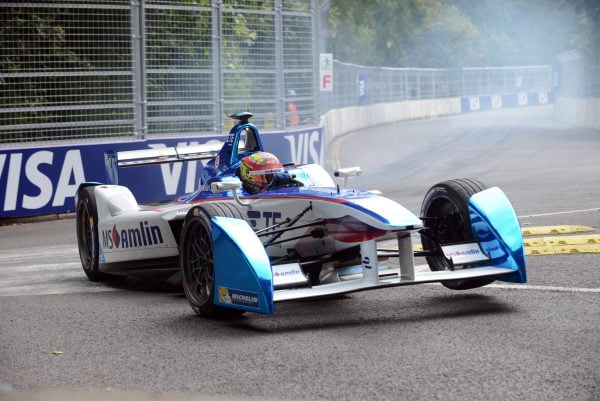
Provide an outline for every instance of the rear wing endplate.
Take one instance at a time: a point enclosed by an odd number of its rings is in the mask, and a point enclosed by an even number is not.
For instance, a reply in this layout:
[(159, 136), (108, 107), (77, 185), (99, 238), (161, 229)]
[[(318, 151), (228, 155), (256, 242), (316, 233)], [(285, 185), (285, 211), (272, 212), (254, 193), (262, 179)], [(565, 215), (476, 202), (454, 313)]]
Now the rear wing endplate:
[(196, 160), (204, 160), (211, 159), (216, 156), (222, 147), (222, 143), (216, 143), (214, 144), (207, 144), (173, 147), (154, 149), (146, 149), (130, 151), (123, 151), (119, 152), (109, 151), (105, 153), (105, 163), (106, 173), (109, 184), (118, 185), (118, 169), (120, 168), (145, 166), (166, 163), (181, 162)]

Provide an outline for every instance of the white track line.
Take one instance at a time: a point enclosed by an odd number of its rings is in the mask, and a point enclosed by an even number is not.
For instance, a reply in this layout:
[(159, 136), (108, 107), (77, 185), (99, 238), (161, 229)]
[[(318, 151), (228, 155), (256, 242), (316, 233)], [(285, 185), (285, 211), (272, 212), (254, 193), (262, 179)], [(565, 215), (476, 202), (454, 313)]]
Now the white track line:
[(21, 248), (0, 250), (0, 297), (7, 297), (29, 295), (69, 294), (96, 292), (116, 291), (119, 289), (88, 281), (82, 269), (77, 248), (72, 245), (65, 245), (45, 248)]
[(17, 286), (4, 288), (0, 288), (0, 297), (30, 296), (47, 295), (58, 295), (83, 293), (120, 291), (120, 289), (99, 284), (93, 283), (89, 284), (84, 282), (75, 284), (71, 283), (43, 283)]
[[(3, 279), (6, 278), (9, 273), (13, 273), (22, 274), (26, 273), (57, 272), (72, 271), (72, 270), (80, 272), (81, 268), (81, 262), (78, 260), (60, 263), (38, 264), (26, 264), (10, 266), (0, 267), (0, 273), (3, 277)], [(2, 282), (1, 278), (0, 282)]]
[(548, 286), (525, 285), (511, 284), (491, 284), (482, 288), (493, 288), (523, 290), (547, 291), (554, 292), (584, 293), (596, 293), (600, 294), (600, 288), (584, 288), (570, 287)]
[(549, 213), (535, 214), (518, 216), (518, 218), (523, 218), (536, 217), (547, 216), (556, 215), (567, 214), (580, 213), (594, 211), (600, 211), (600, 208), (589, 208), (591, 209), (586, 209), (574, 210), (558, 212)]
[[(489, 284), (478, 289), (487, 289), (485, 288), (494, 289), (523, 290), (542, 291), (555, 292), (578, 293), (596, 293), (600, 294), (600, 288), (584, 288), (570, 287), (548, 286), (540, 286), (521, 284)], [(429, 283), (423, 285), (439, 286), (443, 285), (440, 283)]]

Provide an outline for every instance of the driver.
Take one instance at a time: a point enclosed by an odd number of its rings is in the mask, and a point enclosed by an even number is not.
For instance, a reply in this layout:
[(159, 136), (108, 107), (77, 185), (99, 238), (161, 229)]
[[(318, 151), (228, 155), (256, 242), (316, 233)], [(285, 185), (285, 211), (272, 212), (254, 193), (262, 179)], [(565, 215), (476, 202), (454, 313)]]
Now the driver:
[(286, 187), (291, 187), (302, 186), (301, 182), (294, 180), (294, 177), (287, 173), (277, 157), (271, 153), (265, 152), (256, 152), (241, 159), (239, 171), (239, 175), (245, 190), (252, 194), (256, 194), (265, 190)]

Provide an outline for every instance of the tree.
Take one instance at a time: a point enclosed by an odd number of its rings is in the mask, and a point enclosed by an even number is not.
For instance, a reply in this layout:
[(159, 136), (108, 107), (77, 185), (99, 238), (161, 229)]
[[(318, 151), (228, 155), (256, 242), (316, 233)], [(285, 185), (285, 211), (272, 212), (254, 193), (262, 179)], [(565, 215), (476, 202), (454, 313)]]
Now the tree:
[(554, 62), (557, 54), (576, 46), (599, 50), (600, 36), (600, 1), (595, 0), (375, 0), (368, 2), (356, 0), (333, 0), (329, 16), (329, 24), (331, 33), (328, 45), (338, 59), (361, 64), (372, 65), (430, 67), (454, 67), (549, 64)]

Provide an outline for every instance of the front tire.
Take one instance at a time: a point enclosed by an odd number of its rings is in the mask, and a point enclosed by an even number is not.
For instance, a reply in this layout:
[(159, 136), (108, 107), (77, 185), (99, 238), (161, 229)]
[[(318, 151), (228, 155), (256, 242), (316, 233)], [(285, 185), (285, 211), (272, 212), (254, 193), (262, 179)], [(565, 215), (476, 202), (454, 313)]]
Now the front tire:
[[(471, 196), (488, 188), (482, 182), (472, 179), (455, 179), (436, 184), (426, 194), (422, 205), (421, 216), (425, 217), (425, 229), (421, 239), (424, 250), (440, 254), (442, 253), (441, 245), (465, 242), (476, 242), (471, 226), (468, 203)], [(495, 279), (485, 278), (478, 279), (445, 281), (441, 283), (448, 288), (456, 290), (465, 290), (484, 286), (491, 283)], [(427, 256), (426, 259), (431, 271), (450, 270), (450, 261), (442, 254), (441, 256)], [(465, 269), (471, 265), (465, 265)]]
[(180, 265), (183, 281), (183, 287), (186, 298), (192, 308), (198, 315), (206, 317), (228, 317), (242, 315), (244, 311), (225, 308), (214, 305), (214, 292), (215, 288), (213, 247), (212, 240), (210, 218), (214, 208), (206, 208), (198, 207), (191, 210), (186, 217), (181, 233), (180, 248)]

